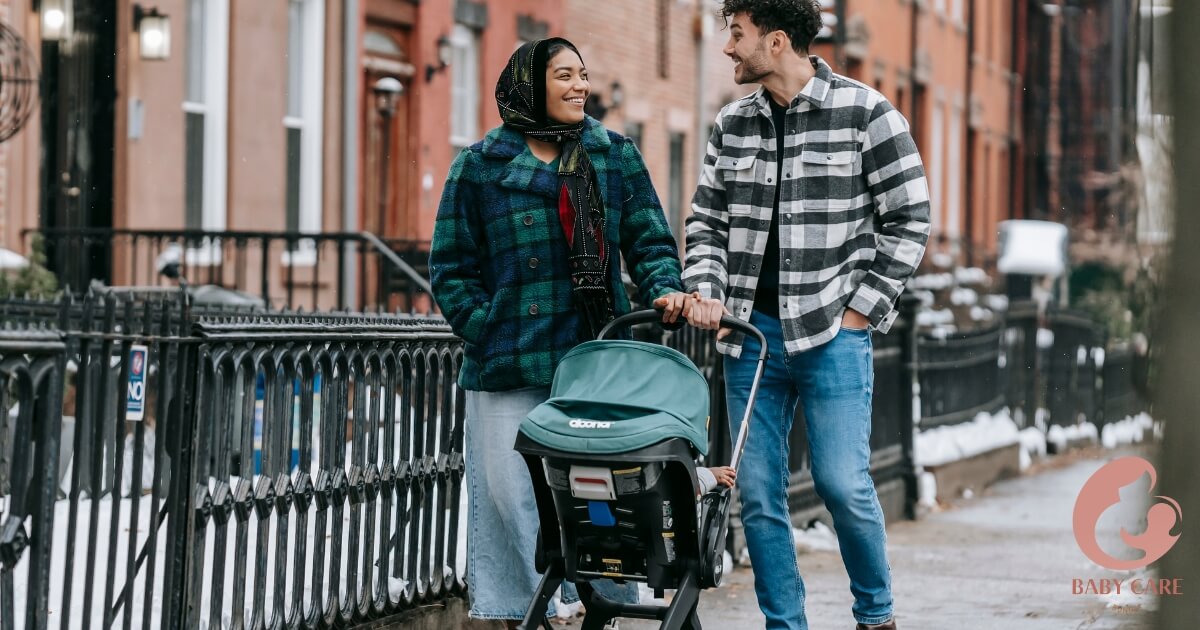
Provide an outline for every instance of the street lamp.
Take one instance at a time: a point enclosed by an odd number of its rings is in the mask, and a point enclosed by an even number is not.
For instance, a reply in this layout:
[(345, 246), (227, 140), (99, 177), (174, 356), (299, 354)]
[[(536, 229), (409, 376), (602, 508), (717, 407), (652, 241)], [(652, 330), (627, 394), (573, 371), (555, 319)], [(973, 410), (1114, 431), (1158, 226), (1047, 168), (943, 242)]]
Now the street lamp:
[(72, 12), (71, 7), (67, 6), (69, 0), (43, 0), (41, 7), (41, 36), (44, 41), (60, 41), (70, 34), (71, 24), (70, 16)]
[(160, 13), (157, 7), (147, 9), (138, 4), (133, 4), (133, 18), (134, 30), (138, 32), (140, 47), (140, 57), (145, 60), (164, 60), (168, 58), (170, 53), (170, 23), (168, 17)]
[(384, 77), (376, 81), (373, 87), (380, 122), (379, 189), (378, 229), (381, 236), (386, 234), (388, 202), (388, 183), (390, 172), (390, 147), (392, 119), (396, 111), (397, 101), (404, 88), (400, 81), (392, 77)]

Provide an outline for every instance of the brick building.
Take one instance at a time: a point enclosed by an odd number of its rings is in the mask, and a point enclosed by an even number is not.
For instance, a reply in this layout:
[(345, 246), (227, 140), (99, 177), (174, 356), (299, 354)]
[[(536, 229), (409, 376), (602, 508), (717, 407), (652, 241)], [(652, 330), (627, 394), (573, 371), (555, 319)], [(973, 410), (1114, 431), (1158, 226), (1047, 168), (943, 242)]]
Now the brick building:
[(982, 264), (995, 254), (997, 221), (1023, 215), (1012, 189), (1020, 183), (1014, 179), (1013, 155), (1018, 155), (1020, 75), (1014, 70), (1019, 61), (1014, 56), (1014, 24), (1024, 4), (984, 0), (841, 0), (826, 3), (830, 27), (814, 50), (843, 73), (879, 90), (907, 117), (925, 162), (930, 184), (933, 228), (930, 251), (947, 254), (970, 264)]

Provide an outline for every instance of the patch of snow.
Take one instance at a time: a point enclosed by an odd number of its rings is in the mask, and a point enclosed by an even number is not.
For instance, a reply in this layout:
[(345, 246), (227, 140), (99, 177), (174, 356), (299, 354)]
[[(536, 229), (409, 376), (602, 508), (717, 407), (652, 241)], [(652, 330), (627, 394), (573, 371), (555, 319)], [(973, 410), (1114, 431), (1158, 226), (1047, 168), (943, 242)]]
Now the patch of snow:
[(1031, 455), (1044, 456), (1047, 454), (1047, 438), (1045, 433), (1036, 427), (1030, 427), (1021, 431), (1019, 436), (1022, 446), (1022, 450)]
[(1044, 433), (1047, 431), (1047, 425), (1049, 417), (1049, 411), (1043, 408), (1039, 408), (1035, 413), (1034, 423), (1037, 428)]
[(1098, 599), (1105, 604), (1106, 608), (1140, 607), (1142, 610), (1152, 612), (1157, 610), (1158, 602), (1157, 596), (1150, 592), (1139, 594), (1133, 592), (1132, 583), (1136, 580), (1143, 583), (1158, 579), (1152, 570), (1143, 569), (1136, 571), (1121, 572), (1115, 579), (1120, 579), (1122, 585), (1118, 594), (1114, 588), (1111, 593), (1097, 595)]
[(984, 296), (983, 301), (987, 307), (995, 311), (1006, 311), (1009, 305), (1009, 301), (1008, 297), (1004, 295), (993, 294), (991, 295)]
[(1054, 339), (1054, 334), (1052, 330), (1043, 328), (1039, 328), (1037, 334), (1037, 344), (1040, 349), (1048, 349), (1053, 347)]
[(931, 262), (935, 267), (944, 268), (950, 268), (954, 263), (954, 259), (952, 255), (942, 252), (931, 254)]
[(955, 270), (955, 277), (958, 283), (963, 285), (980, 284), (986, 284), (990, 279), (986, 271), (977, 267), (969, 267), (967, 268), (959, 268)]
[(926, 274), (915, 277), (911, 282), (914, 289), (923, 290), (932, 290), (934, 291), (947, 289), (954, 285), (954, 276), (949, 273), (942, 273), (938, 274)]
[(1063, 451), (1068, 444), (1084, 440), (1088, 440), (1094, 443), (1099, 442), (1099, 435), (1096, 426), (1088, 421), (1064, 427), (1059, 425), (1051, 426), (1047, 434), (1047, 441), (1055, 445), (1057, 453)]
[(1144, 412), (1132, 417), (1127, 417), (1123, 420), (1107, 424), (1103, 428), (1100, 441), (1103, 446), (1110, 449), (1125, 445), (1139, 443), (1145, 439), (1147, 431), (1152, 431), (1155, 423), (1149, 415)]
[(991, 321), (994, 317), (994, 313), (990, 309), (978, 306), (972, 306), (970, 312), (970, 316), (973, 321)]
[(936, 499), (937, 493), (937, 485), (936, 478), (932, 472), (922, 471), (918, 478), (918, 504), (930, 508), (934, 508), (938, 505)]
[(810, 528), (803, 530), (794, 527), (792, 531), (794, 542), (797, 552), (801, 553), (819, 551), (838, 551), (839, 547), (836, 535), (828, 526), (817, 520)]
[(978, 296), (977, 292), (968, 288), (960, 287), (955, 289), (951, 292), (950, 299), (952, 304), (963, 306), (975, 305), (978, 301)]
[(929, 336), (939, 339), (945, 339), (957, 332), (957, 327), (953, 325), (945, 324), (936, 326), (929, 331)]
[(951, 311), (943, 309), (937, 310), (924, 310), (919, 312), (917, 316), (917, 322), (918, 326), (934, 326), (954, 323), (954, 316)]
[(956, 425), (944, 426), (918, 432), (915, 438), (914, 451), (915, 464), (923, 467), (943, 465), (1020, 442), (1020, 434), (1016, 424), (1012, 421), (1007, 408), (995, 414), (980, 413), (973, 420)]

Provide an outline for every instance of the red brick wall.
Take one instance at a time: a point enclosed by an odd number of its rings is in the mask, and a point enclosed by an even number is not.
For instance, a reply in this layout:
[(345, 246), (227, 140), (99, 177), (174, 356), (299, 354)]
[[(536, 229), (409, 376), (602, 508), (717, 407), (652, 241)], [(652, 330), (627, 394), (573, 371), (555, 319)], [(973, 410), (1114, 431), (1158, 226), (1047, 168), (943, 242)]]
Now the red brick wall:
[[(697, 81), (698, 56), (706, 50), (696, 37), (697, 9), (694, 3), (675, 0), (567, 0), (565, 36), (579, 47), (589, 70), (592, 92), (600, 95), (606, 105), (611, 103), (611, 83), (619, 81), (625, 94), (622, 106), (610, 110), (602, 122), (610, 129), (624, 134), (629, 123), (642, 123), (642, 141), (640, 148), (663, 206), (669, 213), (673, 194), (683, 195), (679, 200), (680, 216), (670, 217), (680, 240), (682, 220), (688, 213), (698, 174), (697, 157), (703, 146), (697, 143), (699, 132)], [(678, 194), (670, 190), (670, 135), (673, 131), (684, 135), (682, 185)], [(665, 65), (659, 57), (664, 48), (666, 53)]]

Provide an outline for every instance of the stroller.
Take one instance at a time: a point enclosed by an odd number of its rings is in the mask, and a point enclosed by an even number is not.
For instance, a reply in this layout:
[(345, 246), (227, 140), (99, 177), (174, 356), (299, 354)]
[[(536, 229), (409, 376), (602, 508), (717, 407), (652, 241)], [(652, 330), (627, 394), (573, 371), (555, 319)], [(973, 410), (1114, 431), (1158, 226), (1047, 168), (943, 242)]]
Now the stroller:
[[(550, 598), (564, 579), (575, 583), (587, 611), (582, 630), (599, 629), (616, 617), (660, 620), (663, 630), (700, 629), (697, 607), (700, 590), (718, 586), (722, 579), (730, 488), (719, 486), (704, 494), (696, 475), (696, 458), (707, 454), (709, 407), (708, 382), (683, 353), (654, 343), (607, 339), (616, 330), (661, 319), (659, 311), (647, 310), (624, 315), (607, 325), (596, 341), (585, 342), (568, 353), (556, 370), (550, 399), (532, 411), (522, 423), (515, 445), (529, 468), (539, 513), (540, 527), (535, 566), (544, 576), (520, 627), (531, 629), (544, 622)], [(660, 599), (667, 588), (677, 591), (668, 606), (621, 604), (602, 598), (589, 583), (596, 579), (646, 583)], [(762, 333), (746, 322), (726, 316), (721, 325), (756, 336), (762, 342), (758, 368), (730, 466), (738, 469), (767, 352)]]

